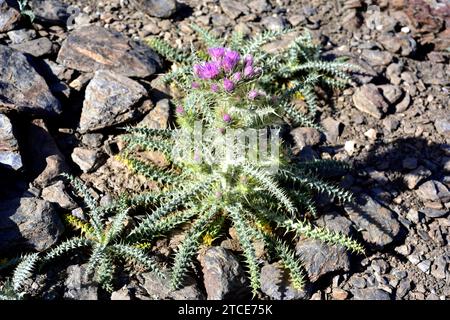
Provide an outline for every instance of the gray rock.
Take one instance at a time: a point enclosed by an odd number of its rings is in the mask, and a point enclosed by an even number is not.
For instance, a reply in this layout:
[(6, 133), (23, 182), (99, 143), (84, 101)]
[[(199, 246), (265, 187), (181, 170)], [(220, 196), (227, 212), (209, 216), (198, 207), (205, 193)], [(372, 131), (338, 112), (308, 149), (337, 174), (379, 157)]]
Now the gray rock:
[(176, 12), (176, 0), (132, 0), (132, 2), (135, 6), (139, 10), (153, 17), (162, 18), (168, 18)]
[(42, 56), (50, 54), (52, 52), (52, 48), (53, 44), (52, 43), (48, 38), (44, 37), (32, 40), (20, 43), (20, 44), (11, 45), (11, 48), (15, 49), (22, 52), (29, 54), (35, 57), (42, 57)]
[(243, 288), (246, 288), (246, 276), (238, 261), (231, 252), (221, 247), (210, 247), (205, 253), (200, 255), (199, 259), (201, 264), (204, 278), (204, 284), (206, 289), (208, 300), (238, 299), (244, 295)]
[(422, 75), (421, 79), (425, 84), (446, 86), (450, 84), (450, 66), (447, 64), (436, 63), (432, 63), (428, 61), (418, 63), (418, 67)]
[(349, 219), (342, 215), (336, 212), (326, 212), (319, 217), (316, 221), (316, 223), (318, 226), (327, 228), (329, 230), (350, 236), (354, 231), (352, 223)]
[(55, 115), (61, 113), (62, 109), (60, 103), (52, 94), (46, 82), (35, 70), (30, 64), (25, 55), (13, 49), (0, 45), (0, 110), (3, 109), (27, 112), (40, 115)]
[(307, 272), (310, 280), (314, 282), (322, 276), (334, 271), (350, 271), (350, 266), (349, 253), (341, 246), (328, 245), (318, 240), (310, 239), (305, 239), (298, 242), (296, 246), (296, 252)]
[(444, 279), (446, 278), (447, 262), (445, 258), (446, 257), (440, 256), (436, 258), (431, 267), (431, 273), (435, 278), (440, 279)]
[(427, 273), (428, 273), (431, 266), (431, 261), (429, 260), (424, 260), (417, 264), (417, 266), (422, 272)]
[(335, 143), (337, 142), (341, 132), (340, 132), (342, 124), (342, 123), (330, 117), (329, 117), (325, 119), (324, 119), (321, 124), (325, 130), (324, 133), (326, 137), (327, 140), (331, 143)]
[(57, 181), (57, 182), (43, 189), (41, 196), (43, 199), (61, 207), (62, 208), (70, 210), (74, 209), (78, 206), (71, 197), (67, 194), (65, 186), (62, 181)]
[(439, 133), (445, 136), (450, 136), (450, 118), (444, 119), (446, 118), (438, 118), (440, 119), (436, 119), (435, 124), (434, 122), (435, 127), (438, 132)]
[(352, 289), (351, 292), (353, 295), (353, 299), (356, 300), (391, 300), (391, 297), (389, 293), (383, 290), (374, 288), (366, 288), (364, 289)]
[(80, 120), (80, 130), (83, 132), (92, 131), (125, 123), (136, 118), (143, 113), (137, 105), (146, 94), (145, 88), (137, 82), (126, 77), (110, 71), (97, 71), (87, 87)]
[(297, 148), (300, 150), (307, 146), (314, 146), (320, 143), (321, 139), (321, 135), (319, 131), (316, 129), (308, 127), (300, 127), (292, 130), (290, 133), (294, 140)]
[(406, 296), (406, 295), (412, 288), (411, 282), (409, 279), (405, 278), (400, 281), (397, 287), (396, 294), (397, 299), (401, 299)]
[(450, 193), (446, 186), (440, 182), (435, 180), (430, 180), (420, 185), (416, 192), (420, 199), (424, 201), (439, 201), (446, 202), (450, 201)]
[(130, 42), (128, 38), (118, 33), (109, 31), (101, 27), (95, 26), (85, 26), (71, 32), (68, 37), (64, 42), (58, 55), (57, 62), (65, 66), (79, 71), (92, 73), (101, 69), (114, 71), (125, 76), (134, 77), (147, 77), (155, 73), (161, 66), (161, 61), (158, 55), (152, 50), (149, 47)]
[(0, 252), (4, 253), (9, 250), (25, 247), (39, 251), (43, 251), (47, 249), (57, 242), (63, 231), (63, 226), (54, 207), (49, 202), (36, 198), (27, 198), (23, 197), (0, 202)]
[(6, 32), (12, 30), (16, 25), (20, 17), (20, 14), (18, 10), (14, 7), (13, 8), (14, 1), (10, 0), (0, 0), (0, 33)]
[(386, 74), (387, 78), (391, 81), (391, 83), (395, 85), (399, 85), (401, 82), (401, 77), (400, 77), (403, 67), (403, 65), (399, 63), (393, 63), (389, 65), (386, 70)]
[(411, 102), (411, 98), (409, 93), (406, 93), (404, 97), (395, 107), (395, 111), (399, 113), (399, 112), (403, 112), (407, 110)]
[(82, 143), (87, 146), (93, 148), (97, 148), (102, 146), (103, 140), (103, 135), (99, 133), (86, 133), (88, 134), (84, 134), (82, 138)]
[(12, 42), (12, 44), (17, 44), (34, 39), (36, 36), (36, 31), (33, 29), (20, 29), (18, 30), (14, 30), (7, 32), (8, 36)]
[(220, 5), (224, 13), (232, 19), (236, 19), (238, 17), (243, 14), (245, 15), (249, 13), (249, 9), (245, 3), (241, 1), (233, 0), (220, 0)]
[(282, 17), (278, 16), (279, 17), (267, 16), (269, 17), (264, 17), (261, 21), (261, 25), (263, 25), (266, 29), (274, 31), (278, 31), (284, 29), (286, 26), (285, 20)]
[(424, 208), (419, 211), (423, 213), (428, 217), (431, 218), (438, 218), (443, 217), (449, 214), (449, 211), (444, 209), (444, 210), (435, 209), (431, 208)]
[(36, 20), (53, 25), (56, 24), (65, 25), (69, 19), (70, 15), (74, 13), (70, 9), (69, 5), (62, 2), (58, 0), (32, 0), (30, 5), (36, 17)]
[(416, 51), (417, 47), (417, 43), (411, 36), (407, 35), (399, 35), (393, 36), (390, 34), (384, 34), (378, 38), (378, 39), (385, 49), (393, 53), (399, 53), (403, 56), (407, 56)]
[(418, 168), (409, 173), (404, 176), (404, 181), (406, 182), (407, 186), (409, 189), (413, 189), (422, 181), (430, 176), (431, 176), (432, 172), (424, 167), (423, 166), (419, 166)]
[(369, 114), (378, 119), (381, 119), (388, 110), (388, 105), (379, 91), (378, 87), (373, 84), (367, 84), (357, 89), (353, 96), (353, 101), (356, 108), (364, 112)]
[(248, 7), (252, 10), (251, 11), (259, 14), (270, 10), (271, 8), (270, 2), (269, 4), (267, 0), (253, 0), (247, 3)]
[(87, 264), (83, 265), (72, 265), (67, 268), (67, 276), (65, 282), (65, 287), (64, 298), (70, 300), (98, 300), (98, 291), (97, 286), (93, 284), (92, 280), (87, 272)]
[(389, 85), (380, 85), (379, 87), (382, 91), (383, 95), (390, 104), (394, 104), (399, 101), (402, 95), (402, 90), (399, 86), (391, 85), (387, 84)]
[(204, 294), (200, 291), (194, 278), (188, 277), (186, 278), (182, 288), (177, 290), (172, 289), (170, 281), (170, 273), (166, 270), (162, 272), (166, 275), (166, 279), (162, 279), (156, 275), (152, 272), (142, 274), (145, 282), (141, 285), (147, 292), (150, 297), (155, 300), (168, 300), (166, 299), (175, 300), (204, 300), (205, 298)]
[(111, 300), (117, 300), (122, 301), (131, 300), (130, 291), (128, 288), (124, 287), (119, 290), (112, 293), (111, 296)]
[(309, 294), (305, 291), (294, 288), (291, 282), (289, 277), (289, 273), (282, 267), (280, 263), (274, 263), (266, 265), (261, 268), (261, 274), (260, 279), (261, 287), (261, 291), (268, 296), (273, 299), (278, 300), (297, 300), (306, 298)]
[(366, 195), (367, 196), (362, 196), (357, 199), (355, 204), (347, 205), (345, 209), (349, 216), (349, 217), (361, 232), (363, 239), (372, 245), (376, 248), (381, 248), (393, 242), (399, 233), (400, 231), (400, 224), (392, 211), (387, 208), (382, 206), (370, 197)]
[(55, 142), (43, 120), (39, 119), (34, 119), (25, 129), (23, 134), (30, 138), (24, 143), (22, 155), (24, 161), (27, 165), (30, 175), (34, 179), (33, 183), (38, 186), (44, 187), (50, 184), (64, 172), (68, 172), (68, 166), (63, 155)]
[(13, 131), (13, 127), (9, 118), (5, 115), (0, 113), (0, 165), (3, 165), (14, 170), (18, 170), (22, 168), (23, 165), (21, 156), (19, 152), (19, 148), (18, 143)]
[(79, 166), (82, 171), (86, 173), (91, 172), (97, 168), (103, 163), (101, 163), (102, 157), (102, 153), (97, 150), (90, 149), (81, 147), (78, 147), (73, 150), (71, 157), (74, 162)]
[[(168, 127), (169, 114), (170, 110), (169, 99), (162, 99), (157, 102), (155, 107), (145, 116), (143, 120), (139, 122), (139, 126), (143, 126), (156, 129), (167, 129)], [(151, 104), (150, 100), (147, 102)]]
[(375, 50), (364, 49), (362, 52), (361, 57), (365, 60), (372, 66), (386, 66), (390, 64), (392, 62), (393, 58), (392, 54), (388, 52), (384, 51)]

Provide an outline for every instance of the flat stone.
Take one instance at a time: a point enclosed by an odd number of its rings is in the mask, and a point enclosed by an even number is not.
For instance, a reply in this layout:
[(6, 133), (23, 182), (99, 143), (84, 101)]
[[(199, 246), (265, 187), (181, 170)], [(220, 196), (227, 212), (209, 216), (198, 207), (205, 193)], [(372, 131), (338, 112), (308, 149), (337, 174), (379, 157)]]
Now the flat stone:
[[(168, 129), (168, 123), (170, 110), (169, 99), (162, 99), (157, 102), (155, 107), (145, 116), (143, 120), (139, 122), (139, 126), (143, 126), (155, 129)], [(146, 102), (151, 104), (151, 100), (147, 100)], [(151, 108), (151, 106), (148, 107)]]
[(409, 93), (406, 93), (403, 99), (395, 106), (395, 110), (397, 113), (406, 111), (408, 108), (411, 102), (411, 98)]
[(21, 29), (17, 30), (12, 30), (7, 33), (12, 43), (13, 44), (17, 44), (34, 39), (36, 36), (36, 31), (33, 29)]
[(208, 300), (236, 299), (245, 296), (247, 283), (245, 274), (239, 262), (231, 252), (221, 247), (212, 247), (207, 249), (205, 253), (200, 255), (199, 259), (202, 267), (204, 282), (207, 294)]
[(57, 242), (63, 231), (63, 226), (54, 207), (47, 201), (31, 197), (24, 197), (4, 201), (0, 201), (0, 252), (4, 253), (9, 250), (21, 248), (33, 249), (39, 251), (43, 251), (47, 249)]
[(446, 186), (440, 182), (435, 180), (430, 180), (420, 185), (416, 192), (420, 199), (424, 201), (439, 201), (446, 202), (450, 201), (450, 193)]
[(143, 273), (144, 282), (142, 286), (147, 292), (151, 299), (156, 300), (164, 300), (168, 299), (179, 300), (204, 300), (205, 298), (204, 294), (200, 291), (195, 280), (189, 276), (187, 276), (181, 289), (173, 290), (170, 281), (170, 274), (168, 270), (163, 270), (163, 273), (167, 276), (163, 280), (152, 272), (147, 273)]
[(0, 33), (6, 32), (12, 30), (16, 25), (21, 15), (17, 9), (13, 7), (14, 1), (10, 0), (0, 0)]
[(72, 14), (75, 14), (74, 10), (69, 10), (71, 9), (68, 4), (66, 4), (58, 0), (30, 0), (30, 5), (36, 17), (36, 20), (45, 23), (49, 24), (54, 25), (54, 24), (65, 25)]
[(52, 52), (52, 48), (53, 44), (52, 43), (48, 38), (44, 37), (40, 38), (24, 42), (15, 45), (11, 45), (11, 48), (15, 49), (22, 52), (29, 54), (35, 57), (41, 57), (49, 54)]
[(419, 166), (418, 168), (409, 173), (404, 176), (404, 181), (406, 182), (407, 186), (409, 189), (413, 189), (422, 181), (432, 175), (432, 172), (424, 167), (425, 166)]
[(102, 154), (97, 150), (93, 150), (88, 148), (78, 147), (73, 150), (71, 157), (74, 162), (78, 165), (83, 172), (91, 172), (97, 168), (102, 164), (101, 162)]
[(296, 252), (307, 272), (310, 280), (314, 282), (322, 276), (331, 272), (342, 271), (350, 271), (350, 266), (349, 253), (341, 246), (328, 245), (318, 240), (310, 239), (305, 239), (298, 242), (296, 246)]
[(435, 278), (440, 279), (445, 279), (446, 277), (447, 262), (445, 258), (446, 257), (441, 256), (436, 258), (431, 267), (431, 273)]
[(114, 291), (111, 295), (111, 300), (125, 301), (130, 300), (131, 300), (130, 291), (130, 290), (125, 287), (124, 287), (117, 291)]
[(423, 260), (425, 261), (421, 261), (418, 265), (417, 263), (417, 266), (422, 272), (427, 273), (428, 273), (431, 265), (431, 261), (429, 260)]
[(80, 130), (83, 132), (92, 131), (125, 123), (136, 118), (142, 114), (144, 110), (140, 110), (137, 103), (147, 94), (145, 88), (137, 82), (126, 77), (110, 71), (97, 71), (87, 87), (80, 120)]
[(364, 289), (352, 289), (351, 292), (353, 295), (353, 299), (356, 300), (391, 300), (391, 297), (389, 293), (383, 290), (374, 288), (366, 288)]
[(367, 61), (370, 65), (375, 66), (385, 66), (389, 65), (392, 61), (393, 57), (391, 53), (385, 51), (373, 50), (363, 49), (361, 55), (363, 59)]
[(175, 13), (177, 8), (175, 0), (132, 0), (132, 2), (136, 8), (149, 15), (153, 17), (162, 18), (167, 18), (171, 16)]
[(67, 194), (66, 189), (64, 184), (61, 180), (43, 189), (41, 196), (44, 200), (48, 201), (62, 208), (70, 210), (74, 209), (78, 206), (73, 199)]
[(320, 143), (321, 141), (321, 136), (320, 132), (316, 129), (308, 127), (300, 127), (292, 130), (290, 133), (294, 140), (297, 148), (300, 150), (307, 146), (314, 146)]
[(370, 197), (366, 195), (358, 197), (355, 204), (345, 206), (345, 209), (349, 216), (349, 217), (355, 224), (362, 235), (363, 239), (375, 247), (380, 249), (394, 241), (400, 231), (400, 224), (394, 214), (391, 210), (381, 205)]
[(64, 299), (71, 300), (98, 300), (98, 290), (97, 286), (92, 281), (90, 276), (87, 271), (87, 264), (83, 265), (72, 265), (67, 268), (67, 274), (65, 282), (65, 286)]
[(242, 1), (230, 0), (220, 0), (220, 5), (224, 13), (232, 19), (235, 19), (241, 15), (250, 13), (249, 12), (249, 8)]
[(377, 86), (373, 84), (367, 84), (357, 89), (353, 96), (353, 100), (355, 107), (361, 111), (365, 112), (378, 119), (381, 119), (388, 110), (388, 105), (381, 94)]
[(281, 264), (276, 262), (276, 263), (266, 265), (261, 268), (261, 274), (260, 279), (261, 287), (261, 291), (272, 299), (279, 300), (295, 300), (304, 299), (309, 294), (303, 290), (299, 290), (293, 287), (289, 277), (289, 272), (284, 269)]
[(13, 127), (11, 122), (9, 118), (5, 115), (0, 113), (0, 165), (3, 165), (14, 170), (19, 170), (23, 167), (21, 155), (20, 155), (18, 143), (13, 131)]
[(40, 115), (56, 115), (62, 112), (61, 104), (52, 94), (45, 80), (37, 73), (24, 54), (0, 44), (0, 110), (4, 109)]
[(250, 11), (257, 13), (262, 13), (270, 10), (271, 8), (270, 2), (269, 4), (267, 0), (253, 0), (247, 3), (248, 7), (252, 10)]
[(278, 16), (279, 17), (267, 16), (269, 17), (264, 17), (261, 21), (261, 25), (263, 25), (267, 30), (278, 31), (284, 29), (286, 26), (285, 20), (282, 17)]
[(332, 143), (336, 143), (341, 133), (342, 122), (341, 124), (341, 122), (330, 117), (328, 117), (321, 122), (322, 126), (325, 130), (324, 133), (328, 142)]
[(450, 118), (444, 119), (446, 118), (439, 118), (438, 120), (437, 118), (434, 124), (434, 125), (438, 133), (439, 133), (445, 136), (450, 137)]
[(110, 70), (125, 76), (145, 78), (155, 73), (161, 66), (161, 61), (157, 54), (148, 47), (134, 43), (124, 36), (118, 33), (109, 31), (101, 27), (95, 26), (85, 26), (71, 32), (68, 37), (63, 43), (57, 59), (57, 62), (65, 66), (79, 71), (93, 73), (99, 69)]
[(431, 218), (440, 218), (445, 216), (449, 214), (449, 211), (445, 209), (442, 210), (430, 208), (424, 208), (419, 211), (423, 213), (428, 217)]
[(388, 85), (380, 85), (379, 87), (382, 91), (383, 95), (390, 104), (394, 104), (399, 101), (402, 95), (402, 90), (399, 86), (392, 85), (386, 84)]
[(418, 67), (421, 72), (422, 78), (421, 76), (422, 81), (426, 84), (435, 85), (445, 86), (450, 84), (450, 66), (447, 64), (436, 63), (432, 63), (428, 61), (418, 63)]

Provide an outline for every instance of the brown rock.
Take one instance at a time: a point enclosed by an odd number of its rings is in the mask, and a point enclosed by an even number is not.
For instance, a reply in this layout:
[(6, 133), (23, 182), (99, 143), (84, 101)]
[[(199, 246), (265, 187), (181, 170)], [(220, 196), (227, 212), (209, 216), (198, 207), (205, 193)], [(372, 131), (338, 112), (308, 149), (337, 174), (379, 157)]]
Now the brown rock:
[(14, 2), (11, 0), (0, 0), (0, 33), (6, 32), (12, 30), (15, 26), (20, 17), (20, 15), (19, 11), (15, 9), (12, 5)]
[(86, 26), (72, 32), (64, 42), (59, 53), (57, 61), (67, 67), (84, 72), (94, 72), (101, 69), (114, 71), (125, 76), (134, 77), (147, 77), (155, 73), (161, 65), (160, 59), (154, 51), (147, 47), (130, 42), (127, 38), (118, 33), (112, 32), (97, 26)]
[(378, 119), (381, 119), (388, 110), (388, 105), (379, 91), (378, 87), (373, 84), (366, 84), (359, 88), (358, 88), (353, 96), (353, 101), (356, 107), (360, 110), (369, 114)]

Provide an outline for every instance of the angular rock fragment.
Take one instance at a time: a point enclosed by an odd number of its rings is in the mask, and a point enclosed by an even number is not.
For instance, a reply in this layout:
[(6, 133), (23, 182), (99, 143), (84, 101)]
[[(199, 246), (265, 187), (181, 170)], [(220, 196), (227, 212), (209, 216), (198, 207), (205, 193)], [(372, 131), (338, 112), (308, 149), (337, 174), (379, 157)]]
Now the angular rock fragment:
[(370, 197), (368, 196), (358, 197), (355, 204), (347, 205), (345, 209), (349, 216), (349, 217), (361, 232), (363, 239), (375, 247), (380, 249), (393, 242), (396, 238), (400, 231), (400, 224), (394, 214), (391, 210), (381, 205)]
[(199, 259), (201, 264), (204, 278), (204, 282), (208, 298), (210, 300), (236, 299), (243, 296), (246, 286), (246, 277), (244, 272), (235, 256), (229, 251), (221, 247), (210, 247), (205, 253), (200, 255)]
[(308, 292), (303, 290), (299, 290), (294, 288), (289, 278), (289, 273), (284, 269), (280, 263), (275, 263), (266, 265), (261, 268), (261, 275), (260, 279), (261, 287), (261, 291), (271, 298), (277, 300), (297, 300), (302, 299), (308, 296)]
[(367, 84), (357, 89), (353, 97), (353, 101), (356, 108), (364, 112), (369, 114), (378, 119), (381, 119), (388, 110), (388, 105), (379, 91), (378, 87), (372, 84)]
[(18, 143), (15, 136), (14, 137), (13, 128), (11, 122), (7, 116), (0, 113), (0, 165), (5, 166), (14, 170), (18, 170), (22, 168), (22, 160), (21, 156), (19, 152), (19, 148)]
[(161, 61), (158, 55), (148, 47), (134, 43), (124, 36), (118, 33), (109, 31), (99, 26), (84, 26), (70, 33), (68, 37), (64, 42), (58, 55), (57, 62), (65, 66), (79, 71), (92, 73), (98, 70), (109, 70), (130, 77), (139, 77), (144, 78), (154, 74), (161, 65)]
[(89, 84), (86, 89), (85, 99), (80, 120), (80, 128), (81, 132), (98, 130), (127, 122), (143, 114), (145, 110), (140, 110), (138, 104), (146, 94), (145, 88), (137, 82), (126, 77), (110, 71), (103, 70), (95, 73), (94, 77)]
[(61, 104), (52, 94), (46, 82), (35, 70), (25, 55), (15, 50), (0, 44), (0, 110), (4, 109), (40, 115), (56, 115), (62, 112)]
[(23, 197), (4, 201), (0, 201), (0, 252), (4, 253), (8, 250), (20, 248), (26, 248), (41, 251), (45, 250), (56, 243), (63, 231), (63, 226), (54, 207), (49, 202), (36, 198), (28, 197)]

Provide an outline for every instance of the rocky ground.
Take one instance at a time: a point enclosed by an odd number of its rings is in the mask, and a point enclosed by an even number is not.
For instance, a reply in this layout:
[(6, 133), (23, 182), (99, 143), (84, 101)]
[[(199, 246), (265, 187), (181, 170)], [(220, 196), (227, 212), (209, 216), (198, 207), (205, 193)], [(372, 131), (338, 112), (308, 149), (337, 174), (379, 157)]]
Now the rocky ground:
[[(0, 0), (0, 255), (27, 246), (39, 251), (49, 248), (63, 236), (62, 213), (80, 214), (81, 209), (59, 176), (63, 171), (73, 173), (88, 183), (93, 194), (104, 204), (120, 191), (136, 191), (148, 187), (143, 179), (130, 173), (115, 157), (121, 147), (118, 127), (126, 123), (139, 123), (162, 128), (168, 126), (170, 91), (154, 83), (167, 66), (154, 52), (138, 41), (148, 36), (160, 36), (181, 48), (187, 48), (196, 39), (189, 24), (194, 22), (222, 36), (235, 29), (250, 35), (262, 30), (286, 27), (307, 28), (324, 47), (324, 56), (346, 56), (365, 70), (364, 75), (355, 75), (355, 85), (341, 92), (324, 92), (320, 120), (326, 132), (323, 138), (309, 131), (294, 135), (302, 147), (299, 156), (330, 158), (349, 161), (356, 169), (341, 182), (358, 196), (358, 202), (350, 206), (335, 206), (320, 198), (322, 216), (316, 223), (360, 239), (367, 249), (366, 257), (352, 256), (340, 249), (309, 240), (300, 240), (295, 248), (304, 260), (310, 283), (303, 292), (294, 291), (275, 263), (263, 266), (261, 280), (264, 299), (450, 299), (450, 175), (449, 47), (450, 6), (447, 1), (429, 0), (334, 0), (255, 0), (251, 1), (215, 0), (164, 1), (122, 0), (88, 1), (30, 1), (36, 16), (34, 23), (15, 9), (14, 1)], [(231, 229), (228, 238), (199, 254), (197, 272), (184, 289), (173, 292), (168, 285), (150, 273), (119, 279), (124, 287), (110, 296), (88, 283), (84, 273), (85, 267), (76, 258), (39, 277), (32, 287), (48, 298), (63, 297), (71, 299), (183, 299), (214, 299), (248, 297), (245, 274), (239, 263), (239, 249)], [(159, 240), (155, 249), (164, 257), (169, 257), (182, 237), (176, 234), (170, 239)]]

